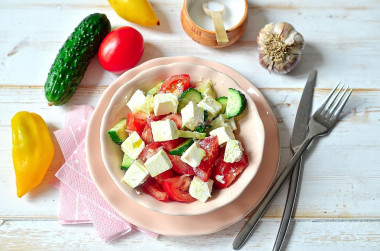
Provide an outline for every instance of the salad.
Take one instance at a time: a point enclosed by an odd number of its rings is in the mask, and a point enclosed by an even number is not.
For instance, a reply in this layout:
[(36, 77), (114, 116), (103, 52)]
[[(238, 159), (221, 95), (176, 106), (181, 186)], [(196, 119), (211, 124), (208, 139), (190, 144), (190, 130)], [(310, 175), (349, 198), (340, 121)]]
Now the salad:
[(146, 92), (138, 90), (130, 97), (126, 97), (126, 104), (131, 111), (126, 117), (111, 128), (108, 133), (113, 142), (120, 145), (124, 154), (121, 168), (126, 171), (122, 181), (134, 189), (140, 185), (143, 191), (160, 201), (169, 201), (190, 202), (197, 201), (206, 202), (211, 196), (213, 189), (223, 189), (228, 187), (249, 164), (247, 156), (240, 141), (235, 139), (234, 132), (237, 128), (235, 118), (243, 112), (246, 106), (246, 98), (239, 90), (228, 88), (228, 96), (216, 97), (211, 80), (204, 80), (194, 85), (190, 85), (190, 75), (184, 74), (171, 76)]

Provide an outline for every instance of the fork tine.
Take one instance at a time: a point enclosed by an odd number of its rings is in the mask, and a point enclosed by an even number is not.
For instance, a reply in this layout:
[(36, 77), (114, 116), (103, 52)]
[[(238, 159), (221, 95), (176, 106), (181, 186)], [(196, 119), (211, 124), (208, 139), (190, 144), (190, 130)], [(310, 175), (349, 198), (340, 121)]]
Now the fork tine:
[[(344, 97), (349, 87), (347, 87), (343, 92), (343, 94), (342, 94), (337, 102), (336, 101), (334, 105), (331, 109), (329, 108), (330, 117), (331, 116), (332, 116), (337, 108), (339, 104), (340, 104)], [(339, 90), (339, 92), (341, 91), (343, 87)], [(331, 103), (330, 107), (332, 105)], [(334, 100), (335, 102), (335, 99)]]
[(338, 96), (340, 95), (340, 93), (344, 87), (344, 83), (337, 92), (336, 90), (336, 93), (333, 95), (332, 100), (331, 102), (328, 102), (327, 108), (324, 109), (329, 110), (331, 110), (331, 108), (333, 105), (339, 102), (340, 101), (336, 102), (336, 103), (335, 102)]
[(343, 100), (332, 118), (335, 120), (340, 114), (344, 107), (350, 96), (353, 91), (353, 89), (350, 90), (350, 91)]
[(340, 84), (339, 82), (338, 85), (330, 92), (328, 96), (324, 101), (318, 110), (321, 111), (323, 110), (330, 99), (331, 97), (334, 93)]

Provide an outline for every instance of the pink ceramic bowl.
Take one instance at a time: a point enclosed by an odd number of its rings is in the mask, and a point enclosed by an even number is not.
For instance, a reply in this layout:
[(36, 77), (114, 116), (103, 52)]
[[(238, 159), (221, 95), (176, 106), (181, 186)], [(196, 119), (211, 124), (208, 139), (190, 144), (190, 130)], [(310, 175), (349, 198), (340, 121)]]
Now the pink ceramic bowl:
[(208, 213), (228, 204), (238, 198), (256, 174), (259, 168), (262, 159), (265, 137), (264, 127), (255, 105), (251, 98), (246, 93), (247, 103), (247, 109), (236, 120), (239, 129), (235, 133), (236, 138), (241, 141), (249, 159), (249, 165), (241, 174), (230, 187), (222, 190), (214, 190), (210, 199), (204, 203), (198, 201), (190, 203), (182, 203), (173, 201), (167, 202), (161, 202), (156, 200), (149, 195), (141, 191), (140, 188), (133, 189), (121, 181), (125, 171), (121, 170), (120, 167), (123, 155), (119, 145), (114, 144), (108, 136), (107, 131), (114, 126), (117, 122), (126, 117), (126, 114), (130, 111), (126, 105), (125, 96), (130, 97), (138, 89), (146, 91), (153, 87), (158, 82), (172, 75), (185, 73), (190, 75), (191, 79), (191, 83), (196, 83), (205, 78), (210, 78), (216, 83), (214, 87), (217, 96), (227, 96), (227, 91), (229, 87), (237, 89), (245, 93), (236, 82), (226, 75), (209, 67), (187, 63), (175, 63), (167, 65), (154, 67), (147, 70), (143, 71), (119, 88), (110, 102), (101, 122), (100, 136), (102, 157), (105, 165), (111, 177), (118, 187), (122, 191), (130, 198), (147, 208), (160, 213), (171, 215), (198, 215)]

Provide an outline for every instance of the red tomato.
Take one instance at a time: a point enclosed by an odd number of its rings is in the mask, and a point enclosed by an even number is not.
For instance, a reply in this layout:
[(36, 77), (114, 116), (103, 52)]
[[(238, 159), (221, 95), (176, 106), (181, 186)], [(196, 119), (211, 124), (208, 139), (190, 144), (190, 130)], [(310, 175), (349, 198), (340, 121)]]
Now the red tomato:
[(143, 131), (141, 137), (147, 145), (148, 144), (153, 143), (154, 141), (151, 127), (148, 122), (145, 126)]
[(149, 158), (156, 154), (161, 148), (161, 143), (157, 142), (155, 142), (145, 146), (145, 147), (141, 153), (140, 152), (139, 159), (140, 159), (144, 162)]
[(135, 131), (141, 136), (144, 129), (147, 123), (147, 115), (143, 113), (129, 113), (127, 114), (126, 123), (126, 127), (128, 131)]
[(159, 92), (166, 93), (168, 92), (173, 93), (177, 93), (181, 94), (182, 93), (189, 88), (190, 88), (190, 76), (187, 74), (183, 74), (179, 75), (174, 75), (166, 79), (162, 85), (159, 91)]
[(172, 169), (179, 174), (195, 175), (194, 174), (194, 169), (189, 165), (184, 162), (180, 159), (180, 156), (172, 155), (168, 154), (168, 156), (172, 163), (173, 164)]
[(196, 199), (192, 197), (189, 193), (189, 189), (192, 178), (192, 177), (185, 175), (181, 175), (183, 176), (178, 176), (171, 178), (166, 179), (162, 181), (162, 186), (163, 188), (167, 193), (171, 199), (182, 202), (192, 202), (196, 200)]
[[(214, 184), (216, 188), (221, 189), (228, 187), (237, 177), (248, 165), (248, 158), (244, 151), (243, 155), (240, 161), (232, 163), (228, 163), (223, 160), (224, 159), (225, 147), (224, 147), (220, 149), (218, 156), (216, 160), (216, 164), (212, 173), (212, 177), (214, 181)], [(224, 183), (219, 182), (215, 177), (217, 176), (215, 175), (219, 175), (223, 177), (223, 179), (222, 179)]]
[(179, 138), (177, 139), (172, 140), (161, 142), (161, 143), (164, 149), (169, 152), (170, 151), (172, 150), (185, 141), (185, 139), (183, 138)]
[(162, 185), (162, 181), (168, 178), (172, 178), (174, 175), (172, 169), (170, 169), (154, 177), (159, 184)]
[(129, 69), (133, 67), (138, 63), (141, 58), (144, 51), (144, 41), (142, 35), (135, 29), (131, 27), (121, 27), (110, 32), (104, 39), (101, 44), (99, 48), (98, 55), (99, 60), (104, 69), (111, 72), (120, 73)]
[(158, 182), (154, 178), (150, 177), (142, 184), (142, 187), (143, 191), (150, 195), (157, 200), (162, 201), (168, 201), (169, 199), (168, 193), (164, 191)]
[(182, 125), (182, 118), (180, 113), (176, 113), (178, 114), (171, 114), (167, 115), (164, 119), (169, 119), (175, 122), (176, 125), (178, 129), (181, 129)]
[(212, 172), (213, 166), (215, 165), (215, 161), (218, 155), (219, 147), (218, 141), (216, 136), (210, 136), (212, 137), (208, 137), (203, 140), (199, 142), (199, 146), (206, 151), (206, 155), (202, 160), (199, 166), (195, 168), (194, 172), (198, 177), (204, 181), (208, 181)]
[(158, 121), (163, 119), (166, 115), (159, 115), (157, 116), (151, 115), (147, 117), (147, 121), (149, 124), (153, 121)]

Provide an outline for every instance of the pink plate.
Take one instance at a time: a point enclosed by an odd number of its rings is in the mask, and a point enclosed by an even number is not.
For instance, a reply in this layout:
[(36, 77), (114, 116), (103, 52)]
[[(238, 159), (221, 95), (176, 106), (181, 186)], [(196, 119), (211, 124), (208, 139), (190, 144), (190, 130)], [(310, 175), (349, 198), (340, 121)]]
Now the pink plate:
[[(130, 198), (151, 210), (165, 214), (181, 216), (190, 215), (197, 215), (208, 213), (228, 204), (239, 197), (255, 176), (260, 166), (263, 153), (265, 138), (264, 127), (255, 104), (248, 94), (243, 91), (233, 79), (222, 73), (210, 67), (184, 62), (177, 62), (172, 64), (162, 65), (150, 68), (141, 72), (131, 80), (121, 86), (113, 96), (104, 115), (101, 123), (100, 136), (102, 159), (109, 173), (118, 187), (122, 191)], [(242, 143), (244, 150), (248, 157), (249, 164), (238, 178), (226, 189), (219, 190), (215, 189), (212, 193), (212, 197), (205, 203), (198, 201), (190, 203), (183, 203), (174, 201), (166, 202), (159, 201), (144, 192), (139, 187), (134, 189), (121, 181), (126, 172), (120, 169), (123, 156), (120, 146), (114, 143), (109, 136), (107, 132), (117, 123), (126, 117), (127, 113), (131, 112), (126, 105), (126, 97), (131, 97), (134, 92), (138, 89), (146, 91), (154, 87), (155, 84), (173, 75), (184, 73), (190, 75), (191, 84), (197, 84), (201, 79), (208, 78), (215, 82), (213, 89), (216, 93), (217, 97), (228, 95), (228, 88), (234, 88), (244, 93), (247, 100), (247, 104), (244, 112), (235, 119), (239, 129), (233, 133)]]
[[(212, 233), (223, 229), (240, 220), (252, 210), (260, 201), (269, 187), (275, 176), (277, 170), (279, 159), (279, 135), (276, 121), (270, 108), (260, 91), (256, 88), (247, 80), (237, 72), (222, 64), (192, 57), (170, 57), (166, 58), (157, 58), (144, 63), (128, 71), (121, 76), (111, 85), (107, 89), (101, 98), (90, 121), (87, 132), (86, 141), (86, 149), (87, 159), (91, 176), (95, 184), (106, 201), (123, 217), (131, 223), (135, 225), (160, 234), (178, 236), (199, 235)], [(189, 62), (194, 64), (208, 66), (226, 74), (236, 81), (243, 90), (254, 100), (265, 128), (265, 140), (263, 157), (260, 168), (256, 175), (241, 196), (231, 203), (210, 213), (193, 216), (172, 216), (152, 211), (142, 206), (131, 199), (122, 192), (113, 181), (111, 177), (108, 173), (101, 157), (100, 140), (100, 124), (104, 113), (114, 93), (125, 83), (142, 71), (156, 66), (170, 64), (176, 62)]]

